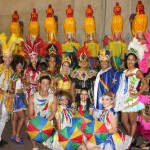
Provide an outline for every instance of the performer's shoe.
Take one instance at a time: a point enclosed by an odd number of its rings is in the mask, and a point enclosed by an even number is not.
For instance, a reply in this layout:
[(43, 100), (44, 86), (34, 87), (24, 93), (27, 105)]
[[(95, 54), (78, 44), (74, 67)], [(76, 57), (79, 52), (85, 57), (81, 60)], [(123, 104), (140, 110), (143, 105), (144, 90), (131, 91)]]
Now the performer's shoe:
[(20, 141), (17, 141), (16, 139), (17, 137), (16, 136), (12, 136), (11, 138), (12, 142), (16, 143), (16, 144), (20, 145), (24, 144), (24, 143), (23, 139), (18, 136), (20, 139)]
[(1, 140), (0, 143), (0, 147), (4, 147), (4, 144)]
[(33, 150), (39, 150), (39, 148), (37, 147), (35, 148), (31, 149)]
[(5, 145), (9, 144), (8, 143), (6, 140), (1, 139), (1, 142)]

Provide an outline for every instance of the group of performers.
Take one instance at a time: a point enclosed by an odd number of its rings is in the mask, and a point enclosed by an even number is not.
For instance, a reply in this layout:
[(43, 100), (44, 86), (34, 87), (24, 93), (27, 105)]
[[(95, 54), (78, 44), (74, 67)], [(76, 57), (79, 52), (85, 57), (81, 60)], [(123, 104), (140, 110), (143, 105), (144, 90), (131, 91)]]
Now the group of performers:
[[(132, 23), (132, 32), (134, 36), (128, 47), (124, 40), (122, 35), (123, 25), (123, 19), (121, 15), (121, 8), (118, 2), (114, 8), (114, 15), (112, 21), (112, 38), (104, 39), (104, 44), (105, 48), (101, 49), (99, 44), (96, 39), (96, 28), (91, 5), (88, 5), (86, 12), (86, 18), (84, 22), (85, 38), (84, 44), (81, 47), (76, 38), (76, 26), (71, 5), (69, 5), (66, 11), (67, 17), (64, 24), (65, 36), (64, 42), (61, 46), (57, 38), (57, 24), (54, 16), (54, 11), (51, 5), (48, 6), (47, 12), (47, 17), (45, 20), (44, 26), (47, 33), (47, 38), (45, 43), (39, 36), (39, 32), (38, 15), (35, 8), (33, 9), (29, 26), (29, 38), (26, 38), (26, 43), (21, 37), (21, 29), (18, 23), (19, 17), (17, 11), (14, 12), (11, 27), (12, 36), (7, 44), (7, 37), (5, 33), (0, 34), (0, 41), (3, 61), (0, 65), (0, 147), (4, 147), (8, 142), (2, 139), (2, 133), (11, 113), (12, 130), (11, 140), (17, 144), (24, 144), (24, 140), (19, 135), (25, 120), (31, 120), (37, 116), (45, 117), (52, 122), (58, 131), (68, 127), (75, 126), (72, 123), (72, 117), (78, 112), (87, 111), (97, 120), (104, 123), (108, 131), (108, 136), (102, 144), (91, 143), (84, 135), (82, 144), (76, 149), (87, 150), (93, 149), (96, 150), (120, 150), (131, 149), (131, 147), (137, 146), (135, 135), (137, 130), (147, 141), (138, 146), (142, 149), (149, 146), (150, 138), (148, 134), (150, 127), (150, 111), (149, 107), (150, 101), (149, 95), (150, 39), (150, 31), (145, 32), (147, 24), (147, 17), (144, 11), (144, 6), (140, 0), (139, 1), (136, 9), (137, 13)], [(56, 132), (51, 139), (43, 142), (43, 145), (51, 149), (58, 150), (63, 149), (60, 143)], [(121, 112), (121, 121), (127, 135), (117, 131), (118, 123), (117, 112)], [(33, 150), (39, 150), (36, 141), (30, 138)], [(120, 134), (122, 134), (122, 138), (117, 140)]]

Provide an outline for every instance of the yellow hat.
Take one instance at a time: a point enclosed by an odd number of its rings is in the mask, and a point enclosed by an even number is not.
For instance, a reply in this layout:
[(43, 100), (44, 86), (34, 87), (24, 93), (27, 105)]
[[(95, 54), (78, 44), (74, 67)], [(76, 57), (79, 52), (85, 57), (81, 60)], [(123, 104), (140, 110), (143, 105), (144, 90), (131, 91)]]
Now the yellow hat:
[(111, 52), (110, 51), (105, 49), (101, 49), (99, 52), (99, 53), (98, 57), (100, 61), (105, 60), (110, 60), (111, 56)]
[(24, 40), (23, 39), (18, 37), (17, 35), (13, 34), (12, 34), (8, 43), (7, 42), (7, 37), (5, 33), (1, 33), (3, 34), (0, 34), (0, 42), (2, 46), (3, 56), (8, 55), (12, 55), (14, 51), (15, 51), (17, 47), (15, 47), (19, 44), (22, 44), (20, 43)]
[(64, 57), (62, 60), (62, 64), (65, 62), (69, 62), (67, 63), (71, 64), (71, 59), (67, 56), (68, 57)]

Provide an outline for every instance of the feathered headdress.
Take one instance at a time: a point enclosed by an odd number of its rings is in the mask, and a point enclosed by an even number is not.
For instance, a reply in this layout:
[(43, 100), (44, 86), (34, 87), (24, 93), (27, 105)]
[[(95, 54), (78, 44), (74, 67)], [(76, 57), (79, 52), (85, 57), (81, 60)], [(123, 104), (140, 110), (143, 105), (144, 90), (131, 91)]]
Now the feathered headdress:
[(128, 48), (127, 55), (130, 53), (134, 53), (136, 55), (140, 62), (142, 60), (144, 56), (144, 52), (147, 51), (148, 51), (146, 44), (140, 44), (142, 43), (137, 40), (139, 39), (133, 38), (133, 39), (129, 44)]
[(12, 55), (13, 53), (14, 52), (18, 50), (18, 45), (21, 45), (21, 42), (23, 42), (23, 39), (14, 34), (12, 34), (9, 41), (8, 42), (7, 44), (7, 37), (5, 33), (1, 33), (3, 34), (0, 34), (0, 43), (2, 46), (3, 56), (8, 55)]
[(39, 50), (43, 47), (42, 46), (43, 40), (39, 37), (38, 37), (34, 40), (32, 42), (32, 39), (26, 37), (26, 43), (24, 45), (25, 49), (24, 49), (29, 56), (34, 55), (38, 55)]
[(130, 54), (131, 53), (135, 54), (137, 57), (139, 61), (138, 60), (139, 69), (144, 73), (146, 73), (147, 72), (149, 67), (148, 65), (150, 53), (150, 31), (148, 31), (145, 35), (145, 37), (147, 41), (147, 43), (143, 44), (140, 42), (135, 38), (133, 38), (133, 41), (129, 43), (128, 50), (126, 55)]
[(86, 46), (84, 46), (80, 48), (77, 53), (77, 58), (78, 56), (79, 61), (87, 60), (90, 56), (90, 52)]
[(110, 60), (111, 59), (111, 55), (112, 56), (110, 51), (105, 49), (101, 49), (99, 52), (98, 57), (100, 61), (102, 61), (105, 60), (103, 61)]

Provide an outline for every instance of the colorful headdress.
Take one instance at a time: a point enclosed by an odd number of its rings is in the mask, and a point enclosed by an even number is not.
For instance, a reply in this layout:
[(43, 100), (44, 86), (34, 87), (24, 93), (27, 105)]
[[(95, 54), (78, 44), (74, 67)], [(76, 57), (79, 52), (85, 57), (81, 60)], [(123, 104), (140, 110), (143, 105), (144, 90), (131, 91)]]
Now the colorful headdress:
[(15, 52), (17, 48), (18, 51), (18, 47), (16, 46), (21, 45), (21, 42), (23, 42), (23, 39), (18, 37), (17, 35), (13, 34), (11, 36), (9, 41), (8, 42), (7, 44), (7, 37), (5, 33), (1, 33), (3, 34), (0, 34), (0, 42), (2, 46), (3, 56), (8, 55), (12, 55), (14, 51)]
[(111, 56), (111, 52), (110, 51), (105, 49), (101, 49), (99, 52), (99, 53), (98, 57), (100, 61), (105, 60), (103, 61), (107, 60), (110, 60), (112, 55)]
[(81, 47), (78, 51), (77, 54), (79, 61), (87, 60), (90, 56), (90, 52), (86, 46)]
[(128, 50), (126, 54), (127, 55), (131, 53), (135, 54), (140, 61), (142, 60), (144, 56), (144, 52), (149, 50), (147, 49), (146, 44), (140, 44), (142, 43), (137, 40), (139, 39), (133, 38), (133, 41), (130, 42), (128, 48)]
[(24, 46), (26, 48), (24, 50), (26, 51), (30, 58), (31, 55), (38, 55), (38, 52), (39, 50), (42, 46), (43, 40), (41, 38), (37, 37), (33, 42), (30, 38), (26, 38), (26, 42)]
[(51, 60), (51, 58), (52, 58), (56, 59), (57, 51), (57, 46), (53, 44), (49, 44), (51, 45), (48, 45), (47, 50), (48, 50), (48, 54)]
[(71, 64), (71, 59), (67, 56), (68, 57), (63, 57), (62, 61), (62, 65), (64, 62), (69, 62), (67, 63)]

